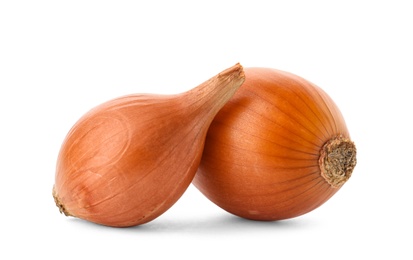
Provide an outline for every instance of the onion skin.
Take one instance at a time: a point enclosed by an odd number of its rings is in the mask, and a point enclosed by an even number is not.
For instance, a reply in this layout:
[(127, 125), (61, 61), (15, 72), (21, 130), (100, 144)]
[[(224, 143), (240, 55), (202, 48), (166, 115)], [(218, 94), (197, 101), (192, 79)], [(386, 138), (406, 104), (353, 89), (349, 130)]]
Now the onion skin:
[(268, 221), (292, 218), (308, 213), (321, 205), (334, 195), (350, 177), (356, 163), (356, 148), (351, 140), (344, 118), (333, 100), (320, 88), (300, 77), (286, 72), (268, 68), (245, 68), (245, 81), (237, 92), (216, 116), (208, 131), (203, 156), (193, 183), (204, 195), (221, 208), (233, 214), (247, 219)]
[(178, 200), (190, 184), (195, 174), (201, 158), (207, 130), (215, 115), (235, 92), (244, 81), (243, 67), (237, 64), (187, 92), (175, 95), (161, 95), (139, 94), (122, 97), (112, 100), (98, 106), (87, 113), (73, 126), (64, 141), (58, 156), (53, 194), (56, 204), (62, 213), (102, 225), (117, 227), (135, 226), (149, 222), (162, 214)]

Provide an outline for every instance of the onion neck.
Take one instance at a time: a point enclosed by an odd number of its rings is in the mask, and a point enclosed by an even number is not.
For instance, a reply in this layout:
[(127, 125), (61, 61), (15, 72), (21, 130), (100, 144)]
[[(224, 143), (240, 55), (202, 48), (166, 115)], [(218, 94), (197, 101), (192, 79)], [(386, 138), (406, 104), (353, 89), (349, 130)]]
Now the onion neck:
[(339, 188), (350, 178), (354, 168), (357, 162), (356, 155), (356, 148), (354, 144), (350, 139), (346, 138), (341, 135), (338, 135), (327, 142), (323, 147), (320, 153), (319, 164), (321, 172), (322, 177), (334, 188)]
[(225, 70), (194, 88), (184, 94), (183, 97), (187, 100), (192, 100), (192, 102), (188, 102), (187, 105), (195, 114), (200, 112), (200, 116), (211, 121), (221, 108), (228, 102), (245, 80), (245, 76), (243, 68), (238, 62), (237, 64)]

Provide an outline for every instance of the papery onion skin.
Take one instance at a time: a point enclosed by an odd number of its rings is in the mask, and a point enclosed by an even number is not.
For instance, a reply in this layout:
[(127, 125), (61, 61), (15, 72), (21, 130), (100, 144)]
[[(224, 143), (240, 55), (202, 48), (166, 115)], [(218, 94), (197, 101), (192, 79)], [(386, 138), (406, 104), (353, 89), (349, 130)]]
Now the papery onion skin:
[(356, 163), (356, 148), (350, 137), (344, 118), (334, 101), (320, 88), (297, 75), (269, 68), (244, 68), (246, 80), (237, 92), (216, 116), (209, 129), (202, 159), (193, 183), (206, 197), (223, 209), (237, 216), (249, 219), (266, 221), (288, 219), (308, 213), (321, 205), (334, 195), (350, 177)]
[(135, 226), (146, 223), (156, 218), (172, 206), (181, 196), (190, 184), (196, 172), (201, 156), (207, 130), (214, 116), (236, 91), (244, 80), (243, 67), (237, 64), (191, 90), (181, 94), (169, 95), (138, 94), (117, 98), (100, 105), (88, 112), (73, 126), (63, 143), (58, 157), (53, 195), (57, 206), (62, 213), (102, 225), (117, 227)]

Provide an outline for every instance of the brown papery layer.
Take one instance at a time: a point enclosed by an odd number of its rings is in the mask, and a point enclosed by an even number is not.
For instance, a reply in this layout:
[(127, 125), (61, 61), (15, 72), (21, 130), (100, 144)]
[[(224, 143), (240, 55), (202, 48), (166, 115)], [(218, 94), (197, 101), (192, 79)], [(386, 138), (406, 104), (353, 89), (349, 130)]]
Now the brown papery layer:
[(59, 200), (61, 199), (59, 199), (54, 186), (53, 185), (53, 189), (52, 193), (56, 206), (59, 208), (59, 212), (64, 214), (66, 216), (72, 216), (65, 208), (64, 204)]
[(321, 174), (324, 178), (331, 186), (336, 188), (341, 186), (350, 178), (354, 168), (355, 168), (357, 162), (356, 155), (356, 148), (353, 142), (340, 135), (334, 138), (333, 138), (326, 143), (323, 147), (320, 153), (319, 163), (321, 172)]

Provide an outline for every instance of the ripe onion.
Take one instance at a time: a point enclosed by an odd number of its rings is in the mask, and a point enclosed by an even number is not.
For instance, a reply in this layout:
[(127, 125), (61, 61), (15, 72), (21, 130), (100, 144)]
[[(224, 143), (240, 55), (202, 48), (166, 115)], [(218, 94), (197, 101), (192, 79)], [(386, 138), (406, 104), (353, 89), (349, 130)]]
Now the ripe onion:
[(56, 204), (61, 212), (68, 216), (72, 216), (103, 225), (118, 227), (133, 226), (149, 222), (163, 213), (177, 201), (191, 183), (200, 161), (208, 127), (216, 114), (235, 92), (244, 80), (242, 65), (236, 64), (195, 88), (182, 94), (168, 95), (137, 94), (114, 99), (98, 106), (87, 113), (72, 127), (63, 143), (58, 157), (53, 194)]
[(225, 106), (219, 112), (209, 128), (201, 162), (193, 183), (207, 198), (228, 212), (244, 218), (256, 220), (279, 220), (295, 217), (309, 212), (320, 206), (335, 194), (350, 177), (356, 163), (356, 148), (350, 137), (344, 118), (333, 100), (320, 88), (300, 77), (286, 72), (268, 68), (245, 68), (245, 82)]

